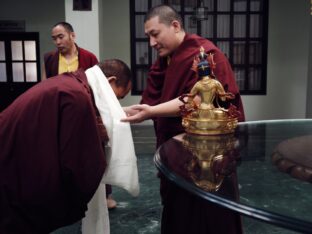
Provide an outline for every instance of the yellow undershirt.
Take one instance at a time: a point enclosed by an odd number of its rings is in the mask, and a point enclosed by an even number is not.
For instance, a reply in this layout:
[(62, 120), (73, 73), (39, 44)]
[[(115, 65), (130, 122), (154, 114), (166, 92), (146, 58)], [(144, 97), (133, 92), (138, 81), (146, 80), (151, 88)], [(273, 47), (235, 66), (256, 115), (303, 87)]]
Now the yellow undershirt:
[(59, 61), (58, 70), (58, 74), (63, 74), (61, 73), (76, 71), (78, 68), (78, 55), (75, 56), (71, 61), (67, 61), (65, 57), (60, 53), (59, 54)]

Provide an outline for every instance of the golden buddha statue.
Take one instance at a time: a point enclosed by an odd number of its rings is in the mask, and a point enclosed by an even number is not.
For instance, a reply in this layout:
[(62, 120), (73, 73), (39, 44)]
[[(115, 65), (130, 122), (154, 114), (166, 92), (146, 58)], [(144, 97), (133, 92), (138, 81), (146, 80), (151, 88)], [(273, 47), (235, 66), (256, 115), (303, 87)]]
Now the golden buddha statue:
[[(179, 99), (185, 104), (180, 107), (182, 116), (182, 124), (188, 133), (204, 135), (214, 135), (231, 133), (235, 130), (238, 121), (237, 118), (239, 114), (235, 106), (231, 105), (229, 109), (222, 108), (218, 103), (218, 100), (225, 101), (228, 99), (234, 99), (234, 94), (225, 92), (225, 91), (222, 85), (211, 72), (211, 67), (215, 65), (213, 61), (213, 54), (206, 54), (204, 50), (201, 46), (199, 56), (194, 61), (195, 66), (199, 81), (194, 86), (189, 94), (183, 95)], [(200, 103), (196, 103), (194, 100), (195, 96), (200, 98)], [(187, 101), (184, 101), (185, 97), (187, 97)]]

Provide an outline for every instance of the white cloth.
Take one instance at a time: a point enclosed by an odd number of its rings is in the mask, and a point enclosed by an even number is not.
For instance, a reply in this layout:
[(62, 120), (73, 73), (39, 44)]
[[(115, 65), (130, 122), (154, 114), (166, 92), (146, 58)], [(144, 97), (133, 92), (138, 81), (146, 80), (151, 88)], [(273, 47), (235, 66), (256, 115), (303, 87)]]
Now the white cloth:
[[(107, 230), (107, 226), (104, 222), (108, 222), (107, 204), (105, 204), (105, 184), (111, 184), (122, 188), (126, 190), (133, 196), (138, 196), (139, 192), (139, 188), (137, 164), (137, 160), (135, 154), (132, 135), (129, 123), (120, 122), (120, 119), (126, 117), (122, 108), (107, 79), (99, 67), (96, 65), (86, 71), (88, 82), (93, 92), (95, 103), (106, 129), (109, 138), (108, 147), (106, 151), (107, 168), (106, 169), (100, 186), (88, 205), (88, 211), (86, 212), (86, 216), (82, 221), (82, 234), (96, 234), (109, 233), (109, 229)], [(106, 231), (101, 228), (106, 226)]]
[(105, 184), (101, 183), (98, 188), (96, 192), (91, 200), (88, 204), (88, 209), (85, 215), (85, 217), (82, 221), (82, 234), (110, 234), (109, 216), (108, 211), (106, 200), (106, 191)]

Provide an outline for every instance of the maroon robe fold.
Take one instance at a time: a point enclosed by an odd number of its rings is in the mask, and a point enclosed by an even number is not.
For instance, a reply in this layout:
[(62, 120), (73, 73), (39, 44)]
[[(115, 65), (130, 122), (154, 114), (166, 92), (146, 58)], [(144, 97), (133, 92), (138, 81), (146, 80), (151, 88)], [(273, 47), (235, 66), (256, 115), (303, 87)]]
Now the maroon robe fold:
[(81, 69), (74, 73), (68, 73), (43, 81), (30, 89), (19, 97), (6, 109), (0, 113), (0, 234), (22, 234), (48, 233), (57, 228), (74, 223), (82, 218), (87, 208), (87, 204), (95, 192), (100, 182), (106, 166), (105, 155), (101, 145), (96, 123), (96, 117), (90, 91), (85, 74)]
[[(244, 112), (239, 90), (235, 81), (234, 74), (228, 61), (224, 54), (211, 42), (194, 34), (186, 34), (185, 39), (171, 57), (169, 66), (167, 62), (167, 58), (159, 58), (151, 68), (147, 82), (147, 87), (143, 93), (141, 103), (145, 103), (151, 105), (156, 105), (173, 99), (183, 94), (189, 93), (192, 88), (197, 81), (197, 78), (194, 71), (191, 70), (194, 58), (199, 54), (199, 49), (202, 45), (207, 53), (213, 53), (216, 65), (216, 69), (214, 69), (214, 74), (221, 83), (227, 92), (231, 92), (235, 95), (235, 99), (231, 100), (231, 103), (234, 104), (241, 113), (239, 121), (245, 121)], [(154, 119), (155, 129), (157, 137), (157, 146), (174, 136), (184, 131), (184, 130), (181, 124), (181, 117), (162, 118), (164, 117)]]
[[(53, 51), (49, 52), (44, 55), (44, 59), (46, 75), (47, 78), (52, 77), (58, 75), (59, 55), (58, 49)], [(78, 50), (78, 68), (85, 70), (97, 64), (98, 64), (98, 60), (94, 54), (84, 49), (79, 47), (76, 44), (76, 46)]]

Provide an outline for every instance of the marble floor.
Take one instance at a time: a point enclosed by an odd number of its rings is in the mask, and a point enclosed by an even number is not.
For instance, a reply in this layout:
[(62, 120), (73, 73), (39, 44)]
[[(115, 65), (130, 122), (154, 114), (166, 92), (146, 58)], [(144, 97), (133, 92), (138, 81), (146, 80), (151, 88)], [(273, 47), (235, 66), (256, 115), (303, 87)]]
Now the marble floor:
[[(140, 184), (140, 195), (136, 198), (132, 197), (125, 191), (116, 187), (113, 187), (113, 197), (117, 200), (118, 204), (117, 208), (109, 212), (110, 224), (110, 234), (160, 234), (161, 206), (159, 192), (159, 180), (157, 177), (157, 172), (153, 162), (153, 157), (155, 149), (155, 138), (152, 126), (138, 125), (133, 125), (132, 128), (136, 152), (138, 160), (138, 165)], [(243, 222), (244, 234), (294, 234), (295, 232), (288, 231), (271, 225), (266, 224), (244, 217)], [(80, 222), (73, 225), (56, 230), (51, 234), (81, 234), (80, 227)]]

